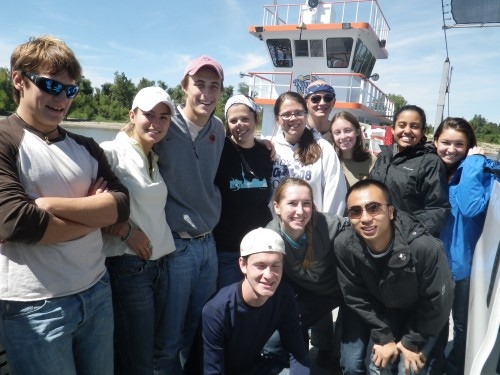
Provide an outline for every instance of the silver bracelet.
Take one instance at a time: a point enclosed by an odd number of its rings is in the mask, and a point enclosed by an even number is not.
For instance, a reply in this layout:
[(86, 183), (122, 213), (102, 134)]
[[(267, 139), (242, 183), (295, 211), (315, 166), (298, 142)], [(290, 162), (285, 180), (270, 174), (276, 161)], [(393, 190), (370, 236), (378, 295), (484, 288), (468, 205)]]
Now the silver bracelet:
[(121, 237), (121, 239), (123, 242), (127, 242), (130, 238), (133, 230), (133, 227), (130, 222), (127, 222), (129, 226), (129, 230), (126, 236), (125, 237)]

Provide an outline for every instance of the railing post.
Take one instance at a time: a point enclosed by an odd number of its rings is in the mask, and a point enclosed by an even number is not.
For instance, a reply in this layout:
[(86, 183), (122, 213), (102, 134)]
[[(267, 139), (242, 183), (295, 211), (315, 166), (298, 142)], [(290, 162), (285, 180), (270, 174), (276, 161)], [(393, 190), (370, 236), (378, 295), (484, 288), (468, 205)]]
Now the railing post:
[(366, 83), (365, 79), (361, 78), (360, 87), (360, 92), (359, 99), (358, 99), (360, 104), (364, 104), (365, 88)]

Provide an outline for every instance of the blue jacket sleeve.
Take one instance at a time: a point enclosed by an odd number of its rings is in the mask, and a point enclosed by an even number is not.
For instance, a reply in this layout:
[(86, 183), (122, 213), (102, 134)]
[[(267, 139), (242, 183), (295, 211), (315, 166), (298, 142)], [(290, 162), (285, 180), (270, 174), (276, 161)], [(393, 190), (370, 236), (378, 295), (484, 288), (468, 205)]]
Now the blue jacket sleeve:
[[(470, 155), (465, 158), (455, 173), (450, 185), (450, 193), (455, 189), (455, 197), (451, 202), (457, 205), (460, 212), (466, 217), (473, 217), (485, 211), (487, 207), (490, 198), (493, 175), (484, 170), (488, 164), (492, 165), (491, 160), (487, 159), (482, 155)], [(500, 164), (497, 164), (497, 168), (500, 169)], [(453, 190), (453, 185), (457, 186)]]

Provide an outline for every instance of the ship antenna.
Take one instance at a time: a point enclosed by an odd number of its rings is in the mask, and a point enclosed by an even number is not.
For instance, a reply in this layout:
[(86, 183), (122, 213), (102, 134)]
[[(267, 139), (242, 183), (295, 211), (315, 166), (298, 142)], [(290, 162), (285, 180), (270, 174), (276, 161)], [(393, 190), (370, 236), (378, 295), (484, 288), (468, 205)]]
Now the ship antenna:
[(442, 9), (443, 27), (445, 43), (446, 54), (446, 58), (449, 59), (449, 54), (447, 38), (447, 32), (448, 26), (446, 25), (445, 12), (445, 6), (443, 0), (441, 0), (442, 5)]
[(443, 0), (441, 0), (442, 6), (443, 29), (444, 33), (446, 54), (446, 58), (443, 64), (443, 68), (442, 75), (439, 92), (437, 104), (436, 116), (434, 125), (434, 129), (436, 129), (443, 119), (443, 114), (444, 110), (445, 102), (448, 101), (448, 115), (449, 117), (450, 99), (450, 91), (451, 73), (453, 68), (450, 69), (451, 63), (450, 63), (448, 46), (447, 37), (447, 29), (445, 15), (445, 6)]

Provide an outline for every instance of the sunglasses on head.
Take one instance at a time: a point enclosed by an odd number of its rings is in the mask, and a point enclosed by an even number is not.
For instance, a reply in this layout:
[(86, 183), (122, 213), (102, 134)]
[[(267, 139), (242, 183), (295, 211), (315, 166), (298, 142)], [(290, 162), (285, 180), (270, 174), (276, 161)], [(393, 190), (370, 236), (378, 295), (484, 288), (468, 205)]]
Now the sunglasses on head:
[(79, 87), (75, 85), (65, 85), (56, 80), (44, 77), (31, 73), (26, 72), (22, 74), (36, 85), (39, 89), (49, 94), (54, 96), (60, 94), (64, 90), (67, 98), (72, 99), (76, 97), (79, 91)]
[(335, 97), (335, 96), (331, 94), (321, 95), (317, 94), (319, 95), (312, 95), (310, 98), (311, 102), (315, 104), (321, 103), (322, 98), (325, 103), (329, 103), (333, 101)]
[(373, 217), (382, 213), (383, 213), (382, 206), (387, 205), (386, 203), (372, 202), (370, 202), (366, 204), (365, 203), (364, 207), (359, 205), (352, 206), (347, 209), (348, 215), (350, 219), (358, 219), (362, 217), (363, 211), (365, 211), (370, 215)]

